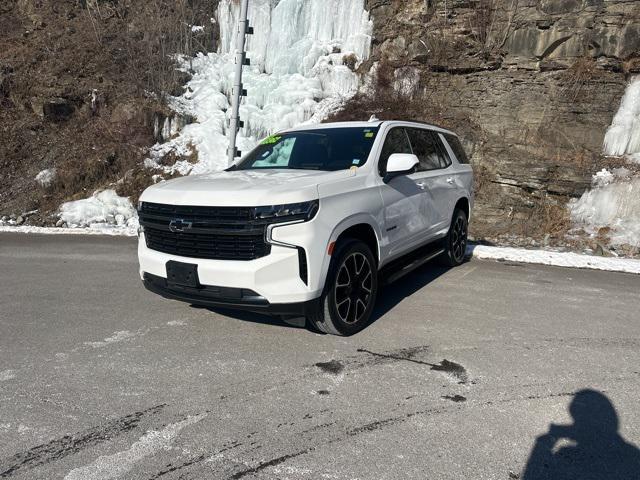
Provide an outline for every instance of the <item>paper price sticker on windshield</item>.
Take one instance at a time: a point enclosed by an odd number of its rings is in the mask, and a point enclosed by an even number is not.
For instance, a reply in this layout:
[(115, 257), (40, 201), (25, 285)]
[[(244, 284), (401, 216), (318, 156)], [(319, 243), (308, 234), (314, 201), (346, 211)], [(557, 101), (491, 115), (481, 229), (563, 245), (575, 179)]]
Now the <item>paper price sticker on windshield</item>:
[(283, 137), (279, 136), (270, 136), (263, 140), (261, 144), (264, 145), (272, 145), (278, 143), (281, 139)]

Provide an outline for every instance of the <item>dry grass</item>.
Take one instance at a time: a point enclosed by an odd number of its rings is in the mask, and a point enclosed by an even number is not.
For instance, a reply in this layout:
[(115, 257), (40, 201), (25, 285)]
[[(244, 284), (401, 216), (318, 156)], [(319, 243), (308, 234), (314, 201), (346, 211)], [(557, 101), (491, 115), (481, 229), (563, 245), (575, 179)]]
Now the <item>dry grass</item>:
[(575, 61), (568, 69), (564, 71), (562, 79), (563, 85), (561, 92), (561, 96), (567, 96), (573, 100), (577, 100), (580, 96), (585, 86), (590, 82), (594, 80), (598, 77), (598, 72), (596, 60), (590, 57), (584, 57)]
[[(126, 176), (132, 194), (148, 183), (153, 172), (138, 168), (145, 150), (154, 143), (153, 117), (167, 110), (162, 101), (168, 94), (177, 94), (185, 80), (184, 74), (176, 71), (173, 53), (191, 55), (198, 51), (212, 49), (214, 34), (210, 21), (216, 0), (152, 0), (141, 2), (130, 0), (6, 0), (0, 4), (0, 116), (0, 213), (7, 214), (39, 209), (44, 219), (64, 201), (91, 194), (94, 190), (117, 182)], [(43, 116), (43, 104), (54, 98), (60, 98), (73, 107), (69, 118), (55, 122)], [(45, 191), (34, 182), (35, 175), (44, 168), (57, 168), (58, 176), (53, 185)], [(194, 35), (190, 27), (194, 24), (206, 26), (205, 34)], [(97, 98), (93, 109), (91, 96), (95, 89)]]
[(549, 196), (545, 195), (540, 204), (535, 210), (535, 215), (539, 218), (540, 234), (549, 234), (555, 237), (560, 237), (565, 235), (571, 226), (571, 221), (569, 213), (565, 203), (554, 200), (550, 200)]

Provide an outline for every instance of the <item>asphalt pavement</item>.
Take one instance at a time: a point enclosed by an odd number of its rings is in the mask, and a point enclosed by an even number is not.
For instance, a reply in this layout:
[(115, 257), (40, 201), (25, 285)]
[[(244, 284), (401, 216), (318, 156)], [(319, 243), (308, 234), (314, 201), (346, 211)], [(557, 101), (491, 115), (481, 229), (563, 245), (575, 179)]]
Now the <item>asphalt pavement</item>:
[(383, 291), (372, 325), (354, 337), (342, 338), (317, 334), (258, 315), (206, 310), (155, 296), (144, 289), (138, 275), (134, 238), (0, 234), (0, 478), (33, 479), (347, 479), (640, 479), (640, 276), (624, 274), (473, 260), (454, 270), (428, 264)]

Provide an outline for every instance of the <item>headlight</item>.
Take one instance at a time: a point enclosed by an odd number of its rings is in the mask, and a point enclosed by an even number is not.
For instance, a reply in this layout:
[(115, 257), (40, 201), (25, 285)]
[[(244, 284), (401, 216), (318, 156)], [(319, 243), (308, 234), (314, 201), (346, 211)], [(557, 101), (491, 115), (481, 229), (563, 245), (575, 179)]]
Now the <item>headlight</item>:
[(319, 203), (318, 199), (313, 201), (283, 205), (278, 205), (258, 207), (254, 208), (254, 218), (257, 220), (274, 219), (274, 223), (279, 222), (286, 222), (299, 220), (308, 221), (312, 219), (316, 214), (319, 208)]

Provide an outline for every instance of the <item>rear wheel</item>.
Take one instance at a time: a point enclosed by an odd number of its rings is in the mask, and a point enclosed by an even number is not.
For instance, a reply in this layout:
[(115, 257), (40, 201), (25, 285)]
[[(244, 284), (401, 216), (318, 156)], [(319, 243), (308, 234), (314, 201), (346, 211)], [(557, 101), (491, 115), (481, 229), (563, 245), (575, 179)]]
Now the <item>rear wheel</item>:
[(368, 325), (376, 300), (378, 288), (377, 264), (372, 252), (366, 244), (357, 240), (347, 240), (338, 245), (332, 259), (327, 278), (324, 293), (314, 306), (308, 318), (312, 325), (322, 332), (337, 335), (351, 335), (363, 329)]
[(461, 265), (464, 261), (468, 239), (468, 220), (464, 211), (457, 208), (454, 212), (451, 225), (448, 233), (445, 239), (445, 252), (443, 255), (443, 262), (448, 266), (454, 267)]

